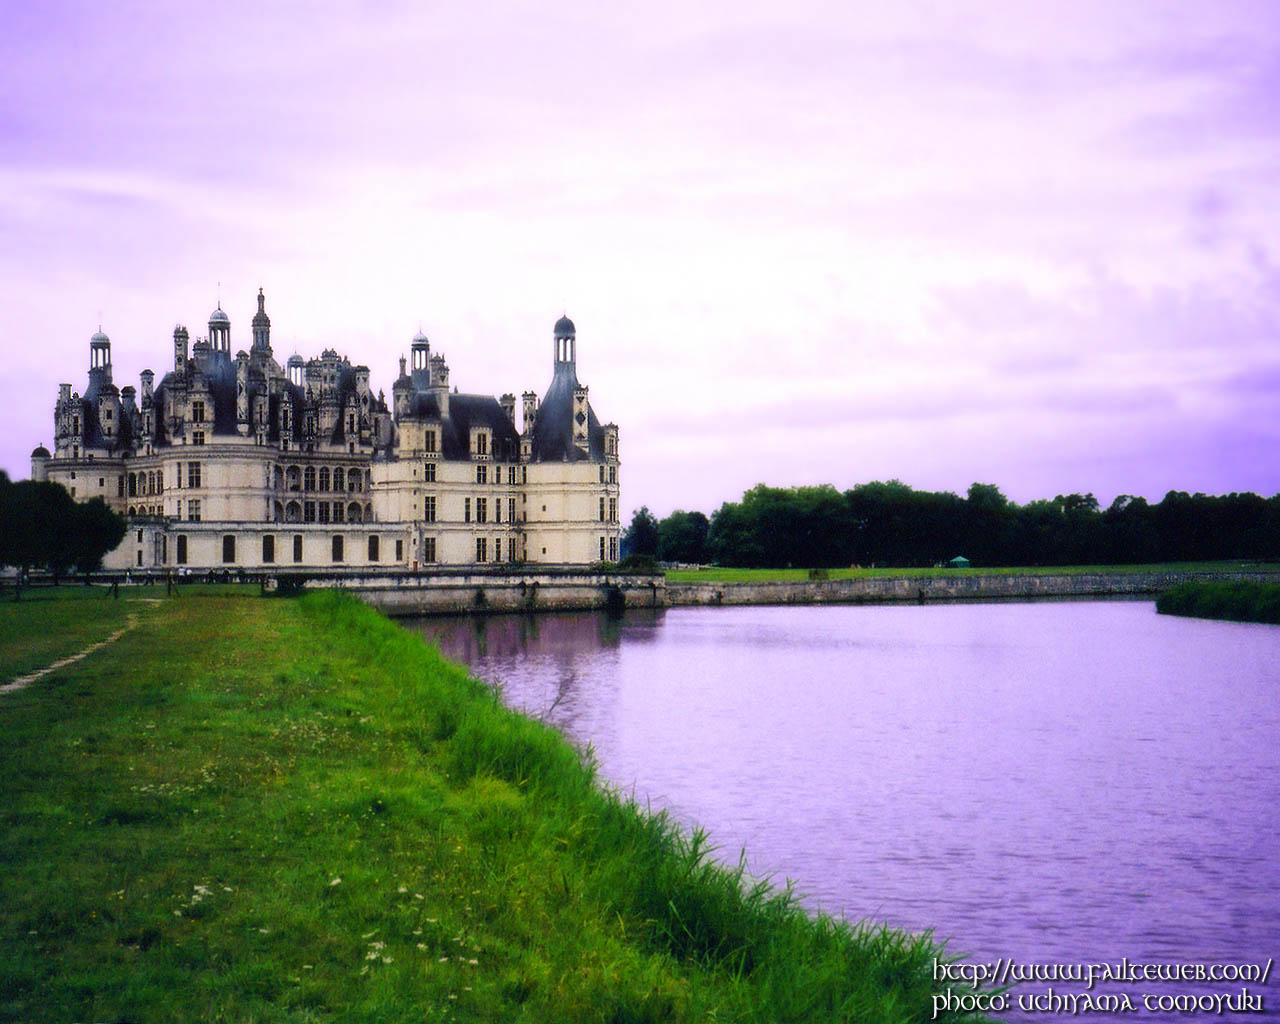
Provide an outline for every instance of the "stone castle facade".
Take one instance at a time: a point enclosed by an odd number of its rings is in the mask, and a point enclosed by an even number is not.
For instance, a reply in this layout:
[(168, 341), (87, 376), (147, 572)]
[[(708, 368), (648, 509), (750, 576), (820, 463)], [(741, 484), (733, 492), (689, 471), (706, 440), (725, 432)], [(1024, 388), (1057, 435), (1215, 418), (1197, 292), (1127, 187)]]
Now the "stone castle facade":
[(126, 539), (105, 561), (117, 569), (417, 569), (521, 563), (578, 565), (617, 560), (620, 534), (618, 428), (600, 423), (576, 374), (576, 329), (566, 316), (554, 324), (553, 376), (545, 395), (523, 392), (518, 427), (514, 394), (496, 397), (451, 391), (447, 361), (419, 332), (391, 390), (391, 402), (370, 386), (370, 370), (329, 349), (309, 361), (294, 354), (282, 365), (274, 359), (264, 295), (259, 290), (250, 349), (232, 355), (230, 319), (220, 306), (209, 317), (208, 336), (191, 343), (185, 326), (173, 330), (173, 369), (158, 380), (144, 369), (138, 389), (113, 383), (110, 339), (100, 332), (91, 337), (88, 386), (82, 396), (62, 383), (54, 412), (54, 451), (39, 446), (32, 454), (32, 478), (60, 483), (79, 501), (99, 497), (130, 521)]

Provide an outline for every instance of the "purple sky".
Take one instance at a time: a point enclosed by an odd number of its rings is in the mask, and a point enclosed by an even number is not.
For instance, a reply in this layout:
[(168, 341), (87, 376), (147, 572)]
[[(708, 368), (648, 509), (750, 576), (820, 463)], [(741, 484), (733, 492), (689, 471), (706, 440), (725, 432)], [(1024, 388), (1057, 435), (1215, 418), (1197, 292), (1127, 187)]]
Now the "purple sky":
[(277, 356), (335, 347), (372, 368), (374, 388), (391, 389), (397, 358), (421, 324), (464, 392), (543, 391), (551, 378), (551, 325), (564, 310), (578, 323), (578, 369), (600, 417), (621, 425), (624, 509), (714, 508), (754, 484), (853, 483), (896, 477), (916, 487), (962, 491), (974, 480), (995, 483), (1018, 502), (1073, 491), (1160, 497), (1169, 489), (1280, 492), (1280, 4), (1212, 1), (891, 3), (458, 4), (432, 11), (420, 4), (67, 4), (16, 0), (0, 12), (0, 336), (5, 356), (0, 468), (25, 478), (33, 446), (50, 443), (57, 383), (86, 386), (89, 337), (100, 323), (112, 339), (117, 384), (170, 368), (173, 323), (202, 336), (219, 294), (232, 319), (233, 349), (248, 348), (257, 287), (265, 287)]

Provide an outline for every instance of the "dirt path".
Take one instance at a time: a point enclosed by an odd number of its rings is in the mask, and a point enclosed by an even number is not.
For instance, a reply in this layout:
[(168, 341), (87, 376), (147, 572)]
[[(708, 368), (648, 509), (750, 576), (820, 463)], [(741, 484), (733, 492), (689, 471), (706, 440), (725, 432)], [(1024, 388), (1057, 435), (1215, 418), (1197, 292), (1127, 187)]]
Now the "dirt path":
[[(136, 614), (130, 614), (125, 625), (104, 639), (86, 647), (78, 653), (59, 660), (39, 670), (16, 678), (7, 684), (0, 685), (0, 694), (18, 690), (53, 672), (75, 663), (105, 646), (116, 641), (127, 632), (137, 626), (138, 618)], [(159, 603), (149, 601), (146, 603)]]

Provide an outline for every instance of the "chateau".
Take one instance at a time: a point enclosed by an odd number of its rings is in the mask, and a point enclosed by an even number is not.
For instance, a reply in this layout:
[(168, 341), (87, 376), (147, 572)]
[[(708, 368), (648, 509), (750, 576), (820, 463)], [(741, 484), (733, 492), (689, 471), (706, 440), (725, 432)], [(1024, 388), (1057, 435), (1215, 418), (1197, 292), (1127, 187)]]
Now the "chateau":
[(497, 563), (583, 564), (618, 560), (619, 529), (618, 427), (600, 423), (576, 374), (576, 326), (564, 316), (553, 327), (553, 376), (544, 397), (524, 391), (519, 428), (514, 394), (497, 397), (451, 391), (446, 360), (420, 332), (400, 364), (390, 403), (370, 386), (370, 370), (329, 349), (309, 361), (293, 354), (282, 367), (273, 356), (264, 295), (259, 291), (250, 349), (232, 355), (230, 319), (220, 306), (209, 316), (208, 335), (193, 342), (181, 324), (173, 332), (173, 368), (158, 381), (150, 369), (142, 371), (138, 389), (113, 383), (110, 339), (100, 331), (91, 337), (88, 385), (82, 396), (61, 383), (54, 414), (54, 452), (38, 446), (32, 454), (32, 478), (60, 483), (79, 501), (99, 497), (129, 520), (125, 541), (104, 562), (115, 569), (429, 568), (438, 565), (488, 566)]

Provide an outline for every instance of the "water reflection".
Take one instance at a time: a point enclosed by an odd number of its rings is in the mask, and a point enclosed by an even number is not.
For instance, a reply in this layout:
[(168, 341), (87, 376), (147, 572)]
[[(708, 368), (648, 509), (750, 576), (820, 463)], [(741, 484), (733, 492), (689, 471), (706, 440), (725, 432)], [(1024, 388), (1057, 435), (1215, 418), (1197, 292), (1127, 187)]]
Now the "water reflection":
[(554, 723), (580, 744), (593, 743), (603, 776), (712, 833), (728, 860), (744, 845), (756, 872), (794, 878), (814, 906), (919, 930), (930, 926), (976, 957), (1069, 962), (1106, 959), (1263, 960), (1280, 948), (1280, 686), (1280, 628), (1156, 617), (1149, 602), (901, 607), (735, 608), (629, 612), (619, 622), (598, 614), (423, 621), (418, 627), (503, 690), (510, 703)]

